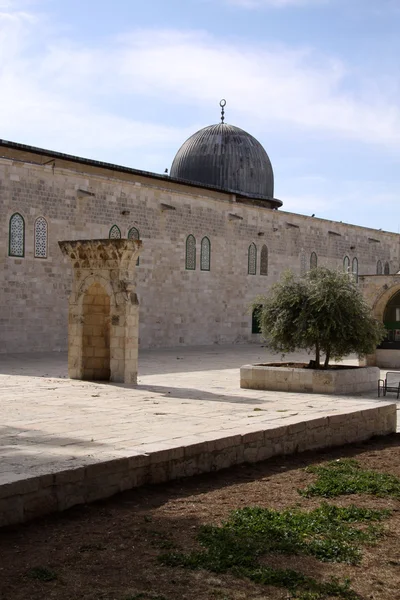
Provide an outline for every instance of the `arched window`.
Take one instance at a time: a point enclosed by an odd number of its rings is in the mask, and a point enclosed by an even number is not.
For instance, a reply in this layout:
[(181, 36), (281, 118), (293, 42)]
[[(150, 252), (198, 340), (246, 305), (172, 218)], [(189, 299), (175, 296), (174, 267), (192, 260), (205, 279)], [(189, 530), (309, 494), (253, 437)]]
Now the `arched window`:
[(11, 216), (9, 224), (9, 255), (17, 257), (24, 257), (25, 243), (25, 225), (23, 217), (18, 213), (16, 213)]
[(210, 241), (208, 237), (203, 237), (201, 244), (200, 270), (205, 271), (210, 271), (210, 266), (211, 248)]
[(378, 275), (382, 275), (383, 271), (382, 262), (379, 260), (378, 259), (376, 270), (376, 274)]
[(306, 274), (307, 270), (307, 264), (306, 255), (303, 249), (302, 249), (300, 253), (300, 275), (303, 276)]
[(310, 270), (317, 268), (317, 261), (318, 263), (317, 254), (314, 252), (313, 251), (310, 257)]
[(355, 282), (358, 283), (358, 260), (357, 258), (353, 258), (352, 265), (352, 272)]
[(253, 243), (249, 246), (248, 251), (248, 274), (255, 275), (256, 275), (257, 261), (257, 250), (256, 245)]
[(109, 234), (109, 239), (121, 239), (121, 232), (118, 226), (117, 225), (113, 225), (110, 229)]
[(260, 275), (268, 275), (268, 249), (266, 245), (263, 245), (261, 250), (260, 259)]
[(385, 275), (389, 275), (390, 273), (390, 269), (389, 262), (385, 262), (384, 269), (384, 273)]
[(186, 240), (186, 253), (185, 266), (187, 270), (196, 270), (196, 241), (194, 236), (190, 234)]
[[(133, 227), (129, 229), (128, 234), (128, 239), (130, 239), (139, 240), (140, 238), (139, 232), (137, 228)], [(136, 264), (136, 266), (139, 266), (139, 259), (138, 257)]]
[(345, 273), (349, 273), (350, 271), (350, 260), (348, 256), (345, 256), (343, 260), (343, 270)]
[(47, 258), (48, 238), (48, 225), (46, 219), (43, 217), (38, 217), (35, 222), (34, 227), (34, 254), (35, 258)]

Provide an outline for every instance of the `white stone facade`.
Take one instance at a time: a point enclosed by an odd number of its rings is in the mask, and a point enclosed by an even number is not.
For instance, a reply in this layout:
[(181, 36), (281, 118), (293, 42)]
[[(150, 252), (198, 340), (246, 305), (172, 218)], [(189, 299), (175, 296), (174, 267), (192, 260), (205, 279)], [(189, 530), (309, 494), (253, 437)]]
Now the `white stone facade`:
[[(390, 264), (390, 273), (399, 271), (399, 235), (285, 212), (255, 205), (225, 192), (179, 183), (170, 179), (106, 166), (89, 161), (85, 164), (63, 155), (53, 160), (48, 154), (4, 146), (0, 148), (0, 199), (2, 232), (0, 251), (0, 271), (3, 277), (0, 292), (0, 352), (65, 350), (67, 346), (68, 297), (72, 288), (72, 268), (58, 247), (58, 241), (108, 238), (111, 226), (118, 225), (123, 239), (134, 226), (138, 231), (144, 247), (136, 271), (136, 287), (140, 308), (139, 344), (143, 347), (245, 342), (259, 339), (252, 332), (248, 306), (257, 294), (264, 294), (287, 268), (297, 272), (309, 268), (311, 253), (316, 252), (319, 265), (342, 269), (344, 257), (358, 258), (359, 274), (375, 274), (378, 260)], [(9, 222), (15, 212), (24, 218), (25, 236), (23, 256), (9, 256)], [(186, 239), (191, 234), (196, 238), (196, 270), (187, 270), (185, 261)], [(210, 270), (200, 270), (200, 243), (205, 236), (210, 240)], [(253, 242), (257, 248), (256, 276), (248, 274), (248, 249)], [(40, 246), (35, 238), (38, 217), (46, 218), (48, 237), (46, 259), (42, 220)], [(264, 244), (268, 249), (268, 275), (260, 275), (261, 251)]]

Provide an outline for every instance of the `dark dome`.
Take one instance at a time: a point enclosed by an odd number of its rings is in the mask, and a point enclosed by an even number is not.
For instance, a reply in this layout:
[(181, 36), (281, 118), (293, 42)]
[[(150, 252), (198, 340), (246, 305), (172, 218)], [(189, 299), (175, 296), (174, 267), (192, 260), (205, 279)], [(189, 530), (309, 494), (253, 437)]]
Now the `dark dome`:
[(263, 199), (273, 199), (274, 189), (274, 179), (272, 166), (268, 156), (262, 145), (250, 134), (239, 128), (225, 123), (222, 123), (206, 127), (195, 133), (181, 146), (174, 159), (170, 173), (171, 177), (219, 187), (247, 197)]

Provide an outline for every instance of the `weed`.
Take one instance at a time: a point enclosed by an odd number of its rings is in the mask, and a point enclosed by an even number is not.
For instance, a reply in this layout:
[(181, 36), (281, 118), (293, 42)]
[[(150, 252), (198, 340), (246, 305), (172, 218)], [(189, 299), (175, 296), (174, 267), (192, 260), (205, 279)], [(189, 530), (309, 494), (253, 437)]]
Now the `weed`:
[(316, 496), (320, 496), (328, 498), (341, 495), (360, 494), (367, 494), (382, 497), (400, 497), (400, 479), (392, 475), (362, 469), (358, 462), (352, 459), (342, 459), (330, 462), (324, 465), (313, 466), (306, 468), (306, 472), (316, 474), (318, 477), (317, 481), (306, 488), (298, 491), (300, 494), (307, 497)]
[[(382, 529), (376, 523), (387, 517), (391, 511), (359, 508), (353, 506), (344, 508), (324, 504), (309, 512), (298, 509), (279, 511), (255, 507), (248, 507), (234, 511), (229, 519), (219, 527), (208, 525), (201, 527), (198, 538), (203, 550), (186, 554), (174, 552), (160, 556), (160, 560), (164, 565), (185, 567), (192, 569), (202, 568), (217, 573), (230, 572), (235, 575), (248, 578), (256, 583), (286, 588), (293, 592), (301, 592), (304, 600), (311, 600), (333, 596), (351, 600), (357, 597), (350, 587), (349, 582), (340, 582), (336, 580), (325, 582), (319, 582), (296, 571), (260, 566), (258, 560), (261, 556), (273, 553), (309, 555), (323, 561), (345, 562), (356, 565), (361, 559), (360, 544), (373, 543), (382, 535)], [(361, 528), (360, 523), (366, 523), (367, 527)]]
[(122, 600), (168, 600), (163, 596), (146, 592), (142, 592), (132, 595), (127, 596)]
[(47, 567), (42, 567), (38, 566), (40, 567), (35, 567), (29, 570), (27, 574), (29, 578), (35, 579), (46, 582), (53, 581), (57, 579), (57, 575), (55, 571), (52, 570)]

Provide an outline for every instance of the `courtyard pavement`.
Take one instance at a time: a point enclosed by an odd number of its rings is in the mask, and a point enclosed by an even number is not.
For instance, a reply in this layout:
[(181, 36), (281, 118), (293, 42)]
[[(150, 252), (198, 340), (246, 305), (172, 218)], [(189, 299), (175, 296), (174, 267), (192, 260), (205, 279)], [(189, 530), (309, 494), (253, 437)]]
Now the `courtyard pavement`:
[[(30, 477), (128, 456), (188, 445), (203, 441), (296, 423), (323, 416), (341, 414), (369, 407), (379, 402), (376, 394), (351, 397), (245, 390), (239, 388), (239, 367), (244, 364), (278, 359), (260, 345), (237, 345), (145, 350), (140, 352), (139, 381), (136, 387), (123, 384), (75, 381), (67, 379), (67, 354), (61, 353), (0, 355), (0, 485)], [(308, 360), (307, 356), (298, 354), (285, 357), (291, 360)], [(347, 364), (356, 364), (356, 360), (346, 360)], [(395, 402), (393, 394), (387, 400)]]

